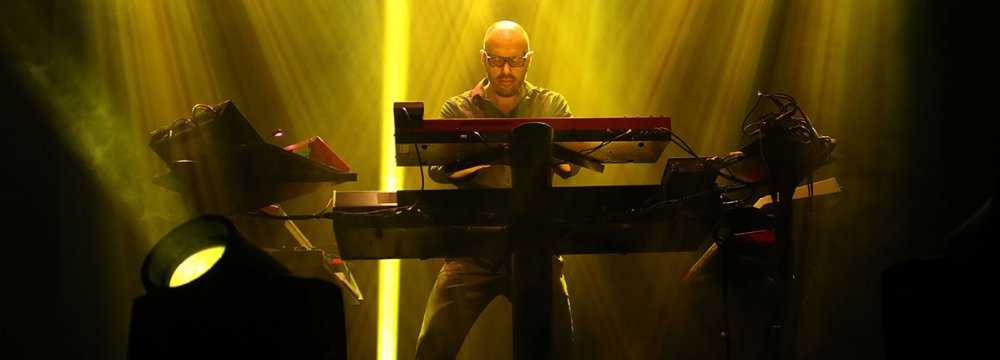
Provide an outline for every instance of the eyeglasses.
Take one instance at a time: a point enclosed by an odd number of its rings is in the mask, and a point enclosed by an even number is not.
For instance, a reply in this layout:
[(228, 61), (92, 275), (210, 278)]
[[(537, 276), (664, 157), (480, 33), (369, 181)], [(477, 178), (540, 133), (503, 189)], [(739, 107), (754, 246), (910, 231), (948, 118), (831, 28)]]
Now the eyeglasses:
[(510, 67), (515, 68), (521, 67), (525, 65), (529, 56), (534, 53), (531, 51), (526, 52), (523, 56), (507, 57), (495, 57), (488, 54), (485, 50), (480, 51), (485, 55), (487, 62), (490, 66), (499, 68), (504, 66), (505, 63), (510, 65)]

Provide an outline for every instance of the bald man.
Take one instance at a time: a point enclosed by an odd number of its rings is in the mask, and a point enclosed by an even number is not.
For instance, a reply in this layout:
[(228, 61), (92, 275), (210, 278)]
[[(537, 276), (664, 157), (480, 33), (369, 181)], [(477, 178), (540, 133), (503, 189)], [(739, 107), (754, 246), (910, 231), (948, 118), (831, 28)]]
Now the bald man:
[[(519, 25), (510, 21), (500, 21), (487, 29), (480, 55), (487, 76), (472, 89), (449, 99), (441, 110), (440, 118), (518, 118), (571, 117), (567, 101), (559, 93), (535, 86), (525, 80), (533, 54), (527, 32)], [(485, 258), (447, 258), (440, 272), (428, 300), (417, 346), (417, 358), (422, 360), (435, 359), (454, 359), (470, 329), (480, 314), (493, 299), (500, 295), (511, 298), (510, 257), (489, 257)], [(553, 261), (553, 284), (552, 289), (553, 309), (552, 359), (573, 359), (572, 328), (568, 295), (562, 273), (562, 259), (556, 256)], [(501, 165), (481, 165), (447, 174), (441, 167), (431, 167), (430, 177), (437, 182), (453, 184), (460, 188), (509, 188), (511, 184), (510, 167)], [(567, 163), (554, 166), (554, 173), (564, 178), (574, 175), (580, 169)]]

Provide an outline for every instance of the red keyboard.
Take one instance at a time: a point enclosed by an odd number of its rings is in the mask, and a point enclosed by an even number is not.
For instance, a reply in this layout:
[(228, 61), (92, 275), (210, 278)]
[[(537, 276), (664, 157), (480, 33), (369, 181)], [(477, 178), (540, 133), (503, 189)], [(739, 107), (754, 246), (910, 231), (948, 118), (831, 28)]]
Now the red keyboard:
[(630, 129), (634, 130), (671, 129), (671, 119), (667, 117), (622, 117), (618, 118), (477, 118), (455, 119), (423, 119), (421, 127), (405, 128), (398, 128), (397, 131), (404, 132), (438, 132), (461, 131), (509, 131), (521, 124), (532, 122), (540, 122), (545, 123), (552, 127), (554, 131), (591, 131), (596, 130), (600, 131), (612, 129)]

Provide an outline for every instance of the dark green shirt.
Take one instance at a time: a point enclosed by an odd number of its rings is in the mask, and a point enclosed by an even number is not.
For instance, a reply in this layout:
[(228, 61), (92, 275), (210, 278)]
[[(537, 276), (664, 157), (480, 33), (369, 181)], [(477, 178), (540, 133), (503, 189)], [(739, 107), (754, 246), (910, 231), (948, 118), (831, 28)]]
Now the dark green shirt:
[[(571, 117), (568, 103), (564, 97), (559, 93), (524, 82), (524, 95), (508, 117), (499, 111), (486, 96), (484, 86), (488, 83), (488, 79), (484, 79), (472, 89), (449, 99), (444, 104), (440, 114), (440, 118), (534, 118), (557, 117)], [(482, 169), (471, 175), (461, 180), (452, 182), (459, 188), (510, 188), (510, 167), (503, 165), (495, 165), (488, 168)], [(441, 183), (450, 183), (440, 167), (432, 167), (429, 172), (432, 179)], [(574, 175), (577, 169), (574, 165)]]
[(525, 80), (524, 84), (525, 91), (523, 97), (511, 112), (510, 116), (506, 116), (494, 107), (493, 103), (485, 97), (484, 86), (488, 83), (488, 79), (484, 79), (472, 89), (454, 97), (445, 102), (441, 111), (440, 118), (532, 118), (555, 117), (571, 117), (568, 103), (562, 95), (556, 92), (533, 85)]

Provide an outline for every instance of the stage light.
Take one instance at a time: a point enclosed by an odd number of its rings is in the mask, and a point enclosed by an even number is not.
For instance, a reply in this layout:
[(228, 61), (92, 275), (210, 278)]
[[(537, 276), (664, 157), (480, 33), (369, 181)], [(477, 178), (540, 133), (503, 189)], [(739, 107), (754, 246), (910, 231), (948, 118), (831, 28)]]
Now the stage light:
[(173, 288), (185, 285), (197, 279), (212, 269), (225, 253), (229, 238), (236, 236), (235, 228), (231, 228), (227, 220), (220, 217), (202, 217), (190, 221), (174, 229), (158, 242), (148, 254), (142, 268), (142, 276), (143, 284), (148, 292), (154, 292), (161, 291), (165, 288)]
[(228, 219), (220, 216), (204, 216), (189, 221), (175, 228), (160, 240), (147, 255), (142, 268), (142, 282), (147, 292), (152, 293), (171, 291), (192, 287), (231, 286), (249, 285), (254, 282), (267, 281), (279, 276), (287, 276), (291, 273), (282, 265), (261, 249), (248, 242)]
[(201, 250), (190, 256), (178, 265), (170, 278), (169, 287), (176, 287), (184, 285), (196, 279), (209, 270), (221, 257), (225, 251), (225, 246), (214, 246), (206, 249)]
[(141, 270), (141, 279), (147, 294), (134, 299), (129, 338), (129, 359), (200, 357), (244, 358), (342, 359), (346, 357), (346, 339), (341, 288), (327, 281), (293, 276), (289, 270), (268, 253), (246, 240), (229, 219), (219, 216), (204, 216), (189, 221), (172, 230), (157, 243), (146, 257)]

